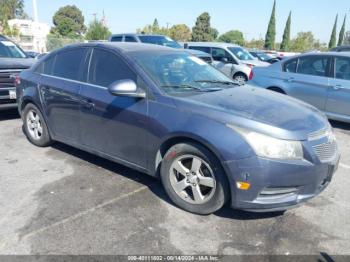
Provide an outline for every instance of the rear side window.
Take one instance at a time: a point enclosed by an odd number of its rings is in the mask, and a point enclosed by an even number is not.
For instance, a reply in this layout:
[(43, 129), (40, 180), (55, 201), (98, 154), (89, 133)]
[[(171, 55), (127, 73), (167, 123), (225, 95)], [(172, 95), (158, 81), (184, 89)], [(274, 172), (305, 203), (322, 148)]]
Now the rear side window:
[(107, 87), (114, 82), (118, 80), (129, 79), (136, 81), (136, 76), (124, 62), (116, 55), (108, 51), (99, 49), (94, 49), (91, 61), (88, 80), (89, 83), (105, 87)]
[(81, 49), (77, 49), (66, 51), (62, 51), (64, 52), (56, 54), (56, 59), (53, 71), (53, 75), (55, 76), (73, 80), (79, 80), (80, 76), (80, 71), (83, 59), (85, 58), (86, 53), (86, 49), (84, 48), (79, 48)]
[(340, 57), (339, 57), (335, 59), (335, 76), (337, 79), (350, 80), (350, 58)]
[(125, 40), (123, 41), (128, 42), (137, 42), (135, 38), (136, 37), (129, 36), (125, 36)]
[(294, 60), (289, 61), (284, 64), (284, 71), (287, 72), (292, 73), (296, 73), (298, 59), (294, 59)]
[(36, 67), (35, 72), (39, 74), (41, 74), (52, 75), (52, 71), (56, 56), (55, 55), (50, 57), (49, 58), (44, 60)]
[(303, 57), (299, 58), (299, 61), (297, 69), (297, 73), (302, 74), (317, 76), (323, 77), (327, 76), (327, 72), (329, 64), (329, 58), (325, 57), (317, 56), (310, 56), (308, 57)]
[(209, 47), (192, 46), (190, 46), (189, 49), (197, 50), (200, 51), (210, 54), (211, 52)]
[(113, 42), (122, 42), (123, 36), (114, 36), (116, 37), (112, 37), (111, 40)]
[(224, 57), (225, 58), (230, 62), (234, 61), (233, 60), (232, 56), (225, 50), (221, 48), (212, 48), (212, 55), (213, 59), (217, 61), (221, 61)]

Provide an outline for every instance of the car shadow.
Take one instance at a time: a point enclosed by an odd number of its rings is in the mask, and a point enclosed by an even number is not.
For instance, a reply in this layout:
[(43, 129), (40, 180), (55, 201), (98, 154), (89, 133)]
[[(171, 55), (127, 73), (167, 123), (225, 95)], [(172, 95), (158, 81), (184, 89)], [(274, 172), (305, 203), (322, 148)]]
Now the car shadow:
[(20, 116), (17, 109), (11, 109), (7, 110), (0, 110), (0, 121), (4, 121), (17, 119), (21, 117)]
[(331, 120), (330, 122), (333, 128), (344, 129), (342, 130), (350, 131), (350, 123), (348, 123), (337, 121)]
[[(73, 156), (94, 165), (112, 172), (116, 175), (120, 175), (127, 178), (135, 181), (143, 185), (148, 187), (151, 192), (158, 197), (168, 204), (173, 206), (178, 209), (172, 202), (169, 198), (164, 190), (160, 180), (143, 173), (134, 170), (106, 159), (100, 157), (64, 144), (56, 142), (56, 143), (52, 145), (52, 148)], [(260, 213), (256, 213), (237, 210), (234, 210), (227, 205), (219, 211), (213, 214), (219, 217), (225, 218), (229, 218), (235, 220), (250, 220), (265, 219), (280, 216), (284, 213), (282, 212)]]

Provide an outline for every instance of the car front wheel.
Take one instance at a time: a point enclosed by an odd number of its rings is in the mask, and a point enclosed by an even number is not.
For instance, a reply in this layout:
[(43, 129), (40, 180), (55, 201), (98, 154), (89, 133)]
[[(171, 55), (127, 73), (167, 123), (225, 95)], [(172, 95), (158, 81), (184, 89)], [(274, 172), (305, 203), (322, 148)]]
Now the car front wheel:
[(170, 148), (165, 155), (162, 163), (161, 172), (161, 177), (165, 190), (172, 201), (181, 208), (190, 212), (203, 215), (211, 214), (222, 208), (229, 197), (229, 187), (227, 179), (219, 162), (207, 149), (199, 145), (183, 143), (185, 144), (178, 144)]

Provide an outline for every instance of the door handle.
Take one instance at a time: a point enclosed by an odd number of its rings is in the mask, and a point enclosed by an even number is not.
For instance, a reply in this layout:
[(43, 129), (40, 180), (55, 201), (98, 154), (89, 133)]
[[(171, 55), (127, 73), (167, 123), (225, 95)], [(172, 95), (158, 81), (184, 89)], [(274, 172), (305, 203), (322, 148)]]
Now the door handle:
[(343, 89), (345, 88), (341, 85), (336, 85), (332, 87), (334, 88), (332, 89), (337, 90)]
[(296, 79), (292, 77), (290, 78), (289, 79), (288, 77), (287, 82), (291, 83)]
[(89, 109), (90, 109), (90, 110), (95, 108), (95, 104), (90, 100), (81, 100), (81, 103), (84, 108)]

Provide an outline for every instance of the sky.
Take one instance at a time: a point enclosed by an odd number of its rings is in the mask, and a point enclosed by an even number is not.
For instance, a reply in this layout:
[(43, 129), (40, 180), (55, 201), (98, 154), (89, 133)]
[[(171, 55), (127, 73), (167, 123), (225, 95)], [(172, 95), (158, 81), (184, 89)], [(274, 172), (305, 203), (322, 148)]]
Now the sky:
[[(100, 19), (104, 10), (107, 19), (107, 23), (112, 33), (133, 32), (147, 24), (151, 24), (156, 17), (162, 26), (184, 23), (192, 28), (199, 14), (206, 11), (211, 15), (211, 25), (222, 33), (232, 30), (239, 30), (243, 32), (246, 39), (250, 40), (265, 37), (272, 8), (273, 0), (168, 0), (63, 0), (37, 0), (38, 5), (39, 21), (52, 25), (52, 16), (63, 5), (75, 5), (82, 10), (87, 25), (93, 18), (93, 13), (97, 13)], [(339, 14), (338, 33), (346, 13), (349, 17), (347, 27), (350, 31), (350, 0), (277, 0), (276, 20), (277, 28), (277, 41), (281, 41), (284, 28), (289, 12), (292, 11), (292, 37), (301, 31), (312, 31), (317, 39), (328, 44), (330, 37), (336, 14)], [(32, 17), (32, 0), (24, 0), (26, 12)]]

